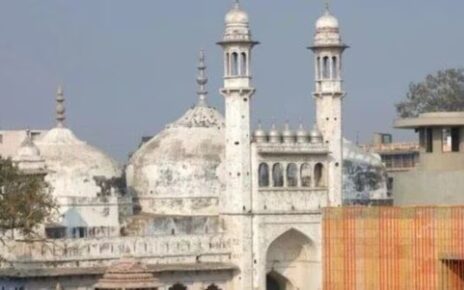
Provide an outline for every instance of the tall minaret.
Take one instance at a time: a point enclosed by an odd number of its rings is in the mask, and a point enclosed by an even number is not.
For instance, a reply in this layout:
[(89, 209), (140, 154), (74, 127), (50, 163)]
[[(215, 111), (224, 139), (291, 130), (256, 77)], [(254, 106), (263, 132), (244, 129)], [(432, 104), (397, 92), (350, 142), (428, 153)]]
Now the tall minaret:
[(247, 13), (241, 9), (238, 0), (225, 17), (225, 33), (222, 41), (218, 43), (224, 49), (224, 87), (220, 90), (225, 99), (225, 139), (226, 182), (226, 192), (221, 198), (221, 208), (223, 214), (240, 214), (248, 212), (251, 208), (251, 187), (250, 112), (250, 100), (255, 91), (251, 84), (251, 56), (252, 48), (258, 43), (252, 40)]
[(342, 55), (347, 46), (341, 40), (339, 25), (338, 20), (331, 14), (327, 5), (324, 15), (317, 20), (314, 44), (309, 48), (314, 52), (315, 62), (315, 90), (314, 95), (316, 102), (316, 120), (325, 142), (329, 146), (330, 154), (330, 158), (328, 172), (329, 198), (331, 206), (337, 206), (342, 204), (342, 171), (343, 159), (342, 122), (342, 101), (345, 95), (342, 86), (342, 77), (341, 73)]

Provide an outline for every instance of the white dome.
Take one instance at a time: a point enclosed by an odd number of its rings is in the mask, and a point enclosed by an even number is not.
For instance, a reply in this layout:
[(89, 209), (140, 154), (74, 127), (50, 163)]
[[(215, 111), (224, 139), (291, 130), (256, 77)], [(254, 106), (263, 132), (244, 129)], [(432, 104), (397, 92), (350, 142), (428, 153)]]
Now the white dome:
[(14, 155), (13, 160), (20, 170), (26, 173), (45, 173), (46, 168), (44, 159), (40, 155), (40, 151), (37, 147), (32, 141), (31, 137), (28, 131), (26, 138), (22, 143), (20, 147), (17, 151), (15, 157)]
[(340, 33), (339, 23), (336, 17), (333, 16), (328, 9), (327, 9), (324, 15), (319, 18), (316, 23), (316, 31), (314, 39), (314, 46), (330, 46), (332, 45), (339, 46), (343, 45)]
[[(213, 108), (197, 105), (186, 112), (182, 117), (146, 143), (132, 156), (126, 172), (128, 188), (139, 199), (143, 212), (174, 214), (178, 213), (176, 209), (167, 207), (163, 209), (155, 205), (154, 199), (165, 200), (167, 204), (176, 200), (174, 207), (178, 206), (191, 214), (200, 211), (204, 207), (199, 200), (204, 197), (212, 197), (217, 198), (224, 187), (222, 168), (223, 168), (225, 137), (224, 136), (224, 120), (221, 114)], [(199, 201), (187, 206), (181, 206), (177, 203), (187, 203), (193, 200)]]
[(235, 24), (241, 24), (245, 25), (249, 23), (249, 18), (247, 13), (241, 9), (239, 5), (237, 4), (226, 14), (225, 19), (225, 23), (226, 25)]
[(108, 179), (121, 177), (121, 171), (119, 166), (116, 162), (99, 150), (78, 139), (71, 130), (63, 127), (58, 127), (51, 130), (43, 137), (36, 144), (40, 151), (40, 155), (45, 161), (48, 171), (46, 180), (52, 188), (52, 192), (55, 197), (97, 197), (97, 194), (101, 192), (101, 188), (96, 185), (95, 177), (103, 177)]
[(338, 29), (339, 29), (339, 23), (336, 17), (335, 17), (331, 14), (330, 14), (329, 10), (326, 10), (325, 14), (318, 19), (316, 23), (316, 29), (319, 30)]

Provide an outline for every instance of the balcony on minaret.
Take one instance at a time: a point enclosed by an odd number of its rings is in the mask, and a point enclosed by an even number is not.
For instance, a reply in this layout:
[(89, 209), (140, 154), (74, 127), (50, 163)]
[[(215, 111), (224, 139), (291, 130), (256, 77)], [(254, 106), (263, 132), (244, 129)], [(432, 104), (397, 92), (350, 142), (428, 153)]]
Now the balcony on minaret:
[(342, 91), (342, 83), (344, 83), (340, 80), (316, 80), (316, 92), (319, 93), (329, 93), (327, 94), (341, 93)]

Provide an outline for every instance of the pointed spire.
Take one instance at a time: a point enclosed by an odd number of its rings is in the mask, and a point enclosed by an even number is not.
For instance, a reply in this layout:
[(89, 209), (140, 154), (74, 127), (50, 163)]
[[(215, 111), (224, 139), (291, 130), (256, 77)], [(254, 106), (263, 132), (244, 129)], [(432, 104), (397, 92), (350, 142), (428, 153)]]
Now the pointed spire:
[(198, 74), (197, 79), (198, 89), (197, 93), (199, 98), (198, 103), (199, 106), (207, 106), (207, 102), (206, 102), (208, 91), (207, 93), (206, 86), (208, 79), (206, 73), (205, 55), (204, 50), (201, 50), (200, 52), (198, 68)]
[(326, 15), (330, 14), (330, 5), (329, 0), (325, 0), (325, 13)]
[(64, 95), (63, 88), (61, 85), (57, 88), (56, 97), (56, 115), (57, 127), (61, 128), (64, 127), (64, 123), (66, 118), (65, 115), (65, 109), (64, 102), (65, 100)]
[(26, 137), (22, 144), (20, 144), (24, 147), (28, 146), (32, 146), (33, 144), (31, 131), (28, 127), (28, 129), (26, 129)]
[(285, 126), (284, 130), (289, 131), (290, 129), (289, 121), (287, 120), (286, 119)]

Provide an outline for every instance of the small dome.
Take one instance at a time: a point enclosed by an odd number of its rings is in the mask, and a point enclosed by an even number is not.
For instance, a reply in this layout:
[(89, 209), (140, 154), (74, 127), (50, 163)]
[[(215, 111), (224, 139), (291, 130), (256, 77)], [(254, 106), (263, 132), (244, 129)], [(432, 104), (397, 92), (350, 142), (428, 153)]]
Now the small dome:
[(237, 2), (234, 7), (226, 14), (225, 19), (225, 23), (226, 25), (230, 25), (239, 24), (246, 25), (249, 23), (249, 19), (248, 15), (245, 11), (241, 9), (239, 4)]
[(40, 151), (36, 145), (33, 142), (30, 135), (30, 133), (28, 130), (26, 138), (22, 143), (16, 154), (13, 158), (13, 162), (17, 165), (19, 169), (25, 173), (45, 173), (45, 168), (46, 168), (44, 159), (40, 155)]
[(273, 124), (271, 129), (269, 133), (269, 141), (272, 143), (280, 143), (281, 141), (281, 136), (282, 138), (281, 132), (277, 129), (275, 124)]
[(308, 142), (309, 136), (308, 132), (306, 130), (303, 125), (303, 124), (300, 123), (299, 128), (296, 133), (297, 138), (297, 142), (300, 143), (304, 143)]
[(96, 197), (101, 192), (101, 188), (96, 183), (95, 178), (105, 178), (109, 179), (121, 177), (121, 171), (118, 163), (99, 150), (78, 139), (71, 130), (64, 127), (56, 127), (50, 131), (36, 143), (41, 155), (45, 161), (48, 171), (46, 179), (50, 184), (53, 189), (52, 193), (55, 197), (62, 196)]
[(15, 159), (19, 159), (20, 160), (25, 158), (29, 159), (30, 158), (35, 158), (39, 157), (40, 159), (40, 151), (30, 139), (29, 135), (21, 145), (16, 154)]
[(282, 135), (284, 143), (293, 143), (295, 140), (295, 133), (291, 130), (289, 125), (288, 122), (285, 125), (284, 132), (283, 130)]
[(323, 139), (322, 133), (320, 131), (317, 125), (315, 124), (309, 135), (310, 135), (311, 141), (311, 143), (322, 143)]
[(333, 16), (327, 8), (325, 14), (319, 18), (316, 23), (316, 31), (314, 39), (314, 47), (320, 46), (324, 47), (325, 46), (344, 46), (341, 39), (339, 23), (336, 17)]
[(337, 18), (332, 15), (328, 9), (327, 9), (324, 15), (319, 18), (316, 23), (316, 28), (318, 31), (321, 30), (338, 30), (339, 28), (339, 23)]
[(267, 136), (266, 132), (262, 129), (262, 126), (260, 122), (258, 125), (258, 128), (255, 130), (254, 135), (255, 141), (259, 143), (262, 143), (267, 141)]

